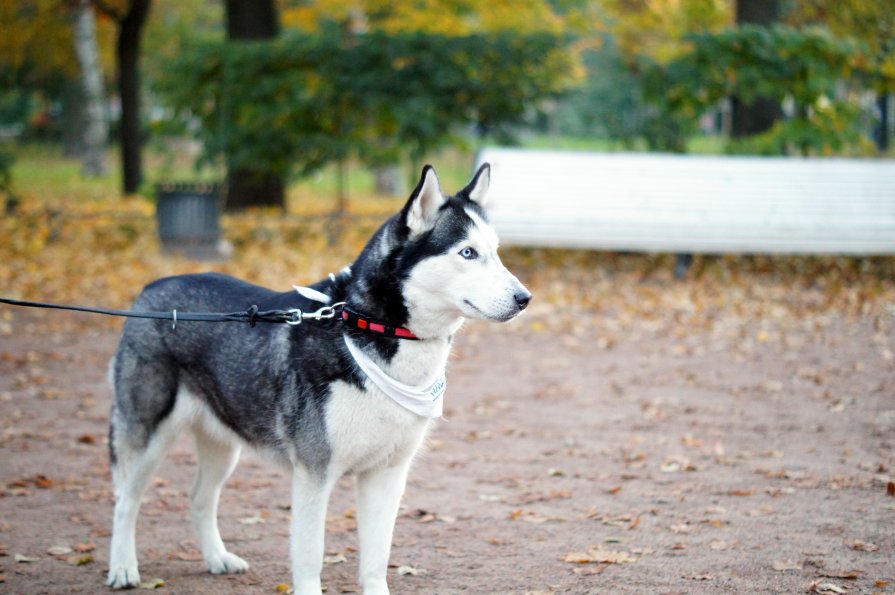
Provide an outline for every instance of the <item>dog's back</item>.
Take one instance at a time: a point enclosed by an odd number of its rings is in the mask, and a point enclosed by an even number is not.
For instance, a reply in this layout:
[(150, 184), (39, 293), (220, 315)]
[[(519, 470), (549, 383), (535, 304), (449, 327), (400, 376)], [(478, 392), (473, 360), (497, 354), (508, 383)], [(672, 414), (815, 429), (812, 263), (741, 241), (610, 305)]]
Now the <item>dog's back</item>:
[[(143, 448), (159, 424), (173, 411), (179, 393), (186, 392), (210, 410), (218, 421), (248, 443), (286, 456), (282, 422), (294, 431), (300, 426), (297, 419), (308, 415), (321, 416), (323, 411), (309, 412), (311, 408), (322, 407), (322, 396), (307, 387), (325, 387), (325, 379), (310, 377), (326, 367), (320, 358), (338, 359), (341, 351), (331, 348), (339, 339), (331, 321), (295, 328), (288, 325), (188, 322), (130, 319), (125, 326), (113, 367), (114, 399), (113, 434), (121, 437), (112, 441), (113, 457), (118, 447)], [(237, 312), (256, 304), (260, 309), (317, 308), (314, 304), (293, 292), (280, 294), (218, 273), (165, 278), (146, 287), (135, 303), (134, 310), (213, 312)], [(318, 360), (317, 366), (289, 365), (303, 358)]]

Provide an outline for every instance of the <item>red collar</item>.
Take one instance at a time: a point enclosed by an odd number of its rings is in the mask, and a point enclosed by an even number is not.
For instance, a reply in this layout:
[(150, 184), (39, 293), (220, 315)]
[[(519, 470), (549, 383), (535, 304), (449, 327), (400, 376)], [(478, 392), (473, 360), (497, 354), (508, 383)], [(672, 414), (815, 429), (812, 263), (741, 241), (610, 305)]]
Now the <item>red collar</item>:
[(407, 328), (394, 326), (382, 321), (372, 319), (349, 308), (343, 305), (341, 316), (343, 322), (361, 330), (382, 336), (401, 339), (419, 340), (417, 336)]

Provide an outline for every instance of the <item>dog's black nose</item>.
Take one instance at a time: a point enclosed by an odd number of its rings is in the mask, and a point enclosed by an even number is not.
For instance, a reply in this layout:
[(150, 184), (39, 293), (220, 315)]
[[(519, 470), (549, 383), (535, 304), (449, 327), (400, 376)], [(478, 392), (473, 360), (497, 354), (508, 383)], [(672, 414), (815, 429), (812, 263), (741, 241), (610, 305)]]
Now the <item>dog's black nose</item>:
[(532, 298), (532, 294), (525, 290), (514, 293), (514, 298), (520, 310), (524, 310), (527, 306)]

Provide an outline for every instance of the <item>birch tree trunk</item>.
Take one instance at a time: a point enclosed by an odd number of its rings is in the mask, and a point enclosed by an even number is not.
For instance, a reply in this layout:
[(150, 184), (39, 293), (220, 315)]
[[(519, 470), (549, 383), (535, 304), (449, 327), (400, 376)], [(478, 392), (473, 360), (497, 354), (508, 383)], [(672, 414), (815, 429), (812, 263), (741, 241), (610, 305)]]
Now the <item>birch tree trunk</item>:
[(102, 176), (108, 173), (108, 165), (106, 156), (108, 139), (108, 123), (106, 115), (102, 72), (96, 34), (96, 19), (92, 4), (87, 0), (80, 0), (76, 14), (74, 43), (81, 70), (81, 78), (85, 101), (85, 125), (83, 135), (83, 155), (82, 174), (88, 177)]

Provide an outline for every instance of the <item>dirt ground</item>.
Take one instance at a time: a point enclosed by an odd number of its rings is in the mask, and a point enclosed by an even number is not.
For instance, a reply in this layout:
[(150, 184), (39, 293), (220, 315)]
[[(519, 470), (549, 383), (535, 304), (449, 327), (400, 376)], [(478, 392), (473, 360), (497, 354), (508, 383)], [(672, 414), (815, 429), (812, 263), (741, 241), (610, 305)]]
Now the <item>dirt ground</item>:
[[(850, 317), (826, 311), (796, 320), (714, 320), (710, 327), (672, 333), (646, 324), (621, 329), (608, 314), (568, 312), (557, 326), (549, 309), (535, 310), (523, 320), (503, 327), (469, 323), (459, 338), (448, 376), (446, 419), (435, 424), (428, 450), (414, 465), (395, 535), (390, 578), (393, 593), (895, 593), (895, 309)], [(104, 377), (118, 334), (85, 315), (5, 310), (0, 329), (0, 593), (103, 593), (113, 506), (106, 439), (110, 395)], [(251, 562), (247, 575), (216, 577), (205, 573), (190, 524), (187, 495), (196, 469), (190, 442), (184, 439), (174, 447), (145, 497), (137, 536), (143, 580), (163, 579), (158, 593), (277, 593), (288, 581), (288, 473), (248, 453), (226, 486), (220, 507), (221, 531), (231, 550)], [(331, 500), (323, 581), (330, 593), (356, 592), (357, 559), (352, 482), (344, 479)]]

